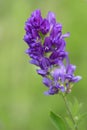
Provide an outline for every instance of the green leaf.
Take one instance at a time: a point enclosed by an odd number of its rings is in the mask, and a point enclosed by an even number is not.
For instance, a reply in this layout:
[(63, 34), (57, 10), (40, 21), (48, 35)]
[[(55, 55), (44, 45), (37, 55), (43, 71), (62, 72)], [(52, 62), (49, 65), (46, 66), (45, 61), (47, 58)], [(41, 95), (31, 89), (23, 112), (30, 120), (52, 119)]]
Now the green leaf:
[(74, 126), (71, 120), (71, 118), (70, 120), (67, 116), (66, 119), (66, 121), (69, 127), (69, 128), (73, 130), (74, 128)]
[(57, 115), (51, 111), (50, 114), (51, 119), (53, 124), (54, 124), (57, 129), (58, 130), (66, 130), (65, 123), (63, 119), (58, 115)]
[(86, 113), (80, 114), (79, 117), (79, 121), (81, 121), (85, 119), (86, 117), (87, 119), (87, 111)]
[(75, 97), (73, 107), (72, 111), (74, 117), (75, 116), (78, 114), (80, 108), (79, 104), (80, 105), (77, 99)]
[(67, 103), (69, 104), (69, 107), (73, 116), (74, 117), (78, 116), (79, 112), (80, 112), (81, 104), (80, 105), (78, 101), (75, 97), (72, 104), (72, 102)]

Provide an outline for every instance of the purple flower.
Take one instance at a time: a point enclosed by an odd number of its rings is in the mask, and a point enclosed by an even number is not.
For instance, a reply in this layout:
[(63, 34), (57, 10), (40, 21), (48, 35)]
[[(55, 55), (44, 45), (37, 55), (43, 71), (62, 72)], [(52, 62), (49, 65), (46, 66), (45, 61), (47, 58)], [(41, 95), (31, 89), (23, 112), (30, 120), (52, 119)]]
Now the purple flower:
[(48, 12), (47, 19), (48, 20), (50, 25), (50, 29), (56, 24), (56, 20), (55, 15), (53, 12)]
[[(75, 66), (70, 64), (66, 70), (66, 68), (64, 64), (63, 63), (60, 67), (53, 70), (52, 70), (50, 74), (51, 74), (51, 79), (47, 78), (48, 77), (43, 78), (43, 83), (50, 89), (44, 93), (48, 95), (52, 95), (56, 94), (60, 91), (61, 92), (69, 93), (71, 89), (71, 83), (74, 83), (79, 81), (80, 79), (81, 81), (81, 77), (79, 76), (74, 76), (74, 73), (73, 75), (75, 68)], [(68, 68), (68, 72), (67, 70)]]
[(48, 33), (50, 29), (50, 25), (47, 19), (43, 19), (40, 29), (40, 30), (42, 33), (43, 34), (47, 34)]
[(65, 38), (69, 37), (70, 33), (62, 34), (62, 24), (56, 22), (56, 18), (54, 13), (52, 12), (48, 12), (46, 19), (41, 16), (41, 12), (38, 8), (38, 10), (35, 10), (27, 20), (25, 23), (25, 29), (26, 33), (24, 37), (24, 41), (28, 44), (28, 49), (26, 50), (26, 54), (28, 54), (30, 58), (31, 58), (30, 63), (35, 65), (38, 66), (37, 73), (43, 77), (43, 85), (44, 83), (46, 87), (47, 85), (48, 91), (45, 92), (45, 94), (49, 95), (53, 95), (59, 93), (59, 92), (68, 93), (71, 91), (72, 85), (73, 83), (78, 82), (81, 78), (80, 76), (76, 76), (75, 77), (74, 72), (76, 68), (75, 66), (69, 63), (69, 58), (68, 53), (66, 50), (66, 43)]
[(34, 11), (31, 15), (31, 18), (28, 19), (29, 22), (27, 23), (31, 23), (33, 27), (37, 29), (38, 30), (39, 30), (42, 23), (42, 18), (40, 10), (38, 10)]

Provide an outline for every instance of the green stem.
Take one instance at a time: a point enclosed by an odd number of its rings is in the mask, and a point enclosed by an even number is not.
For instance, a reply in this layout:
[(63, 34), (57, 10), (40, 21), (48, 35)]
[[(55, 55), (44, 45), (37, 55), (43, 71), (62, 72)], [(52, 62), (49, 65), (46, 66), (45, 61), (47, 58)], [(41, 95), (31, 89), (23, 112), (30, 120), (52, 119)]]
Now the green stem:
[(78, 130), (78, 128), (74, 119), (71, 111), (69, 107), (68, 101), (66, 97), (67, 96), (62, 94), (63, 99), (65, 103), (68, 113), (75, 127), (75, 130)]

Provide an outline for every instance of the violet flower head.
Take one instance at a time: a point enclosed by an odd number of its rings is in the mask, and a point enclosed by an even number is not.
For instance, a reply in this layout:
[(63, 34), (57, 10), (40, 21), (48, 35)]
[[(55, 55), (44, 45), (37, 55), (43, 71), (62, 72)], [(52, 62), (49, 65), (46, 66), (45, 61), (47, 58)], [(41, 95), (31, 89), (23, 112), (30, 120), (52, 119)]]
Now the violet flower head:
[[(69, 37), (69, 33), (63, 34), (62, 33), (62, 24), (56, 22), (55, 14), (52, 12), (48, 12), (46, 19), (41, 16), (41, 11), (39, 10), (35, 10), (27, 20), (25, 23), (25, 29), (26, 33), (24, 37), (24, 41), (27, 43), (28, 47), (27, 51), (26, 49), (26, 54), (28, 54), (30, 58), (31, 58), (30, 63), (35, 65), (38, 67), (37, 72), (37, 73), (43, 77), (43, 83), (48, 87), (48, 91), (45, 92), (45, 94), (49, 95), (53, 95), (59, 93), (59, 92), (68, 93), (71, 91), (72, 85), (73, 84), (76, 82), (77, 82), (82, 78), (79, 76), (74, 76), (74, 72), (76, 68), (75, 66), (69, 63), (69, 58), (68, 53), (66, 50), (66, 43), (65, 38)], [(66, 60), (66, 65), (65, 63)]]

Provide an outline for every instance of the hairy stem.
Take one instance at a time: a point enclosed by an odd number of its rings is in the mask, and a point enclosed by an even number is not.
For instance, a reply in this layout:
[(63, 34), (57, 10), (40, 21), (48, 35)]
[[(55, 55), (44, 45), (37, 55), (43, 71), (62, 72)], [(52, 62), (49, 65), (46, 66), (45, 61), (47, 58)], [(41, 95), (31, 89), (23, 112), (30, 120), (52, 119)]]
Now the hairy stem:
[(78, 130), (78, 128), (74, 119), (71, 111), (69, 107), (68, 100), (67, 101), (66, 95), (64, 95), (62, 94), (63, 99), (65, 103), (68, 113), (74, 125), (75, 129), (76, 130)]

